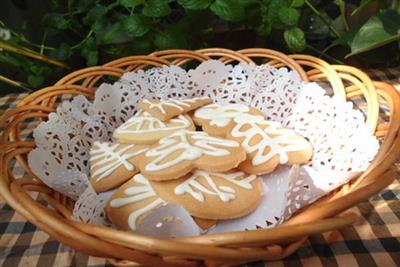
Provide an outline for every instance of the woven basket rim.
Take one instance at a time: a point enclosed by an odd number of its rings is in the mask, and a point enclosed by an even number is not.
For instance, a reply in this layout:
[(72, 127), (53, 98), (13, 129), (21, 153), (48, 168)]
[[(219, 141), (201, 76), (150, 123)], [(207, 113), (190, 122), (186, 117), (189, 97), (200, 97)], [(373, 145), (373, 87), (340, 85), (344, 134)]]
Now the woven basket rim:
[[(321, 59), (306, 55), (286, 55), (280, 52), (268, 49), (252, 48), (235, 51), (219, 48), (211, 48), (194, 51), (184, 50), (170, 50), (158, 51), (146, 56), (131, 56), (115, 60), (101, 66), (91, 67), (72, 72), (61, 79), (54, 85), (32, 93), (20, 101), (15, 108), (8, 111), (0, 118), (0, 128), (4, 128), (0, 140), (0, 158), (1, 162), (0, 193), (8, 203), (30, 221), (63, 243), (91, 255), (113, 258), (112, 262), (117, 265), (126, 266), (130, 264), (127, 260), (150, 265), (164, 265), (231, 264), (235, 264), (258, 260), (271, 260), (284, 258), (292, 253), (301, 245), (308, 235), (335, 229), (350, 224), (356, 220), (354, 214), (338, 215), (342, 212), (381, 190), (393, 181), (395, 174), (391, 167), (400, 151), (400, 96), (392, 86), (382, 82), (374, 82), (363, 72), (353, 67), (341, 65), (331, 65)], [(327, 80), (332, 86), (334, 93), (346, 100), (361, 96), (367, 105), (367, 123), (372, 133), (384, 137), (379, 153), (367, 171), (349, 183), (308, 207), (281, 226), (271, 229), (225, 233), (170, 240), (162, 240), (102, 227), (82, 224), (66, 219), (71, 213), (72, 201), (44, 185), (40, 180), (28, 179), (15, 179), (9, 168), (10, 162), (15, 158), (31, 177), (36, 177), (30, 170), (25, 157), (35, 146), (34, 142), (21, 139), (21, 123), (28, 119), (46, 119), (49, 113), (55, 110), (57, 98), (63, 95), (83, 95), (93, 100), (93, 88), (104, 75), (119, 77), (126, 71), (138, 70), (148, 66), (181, 65), (193, 60), (201, 62), (212, 58), (227, 64), (234, 61), (239, 62), (253, 63), (255, 58), (261, 59), (276, 67), (286, 66), (297, 72), (304, 81)], [(380, 98), (385, 99), (390, 109), (390, 123), (378, 124)], [(28, 191), (37, 191), (55, 210), (51, 210), (39, 204), (28, 195)], [(124, 259), (123, 263), (114, 259)]]

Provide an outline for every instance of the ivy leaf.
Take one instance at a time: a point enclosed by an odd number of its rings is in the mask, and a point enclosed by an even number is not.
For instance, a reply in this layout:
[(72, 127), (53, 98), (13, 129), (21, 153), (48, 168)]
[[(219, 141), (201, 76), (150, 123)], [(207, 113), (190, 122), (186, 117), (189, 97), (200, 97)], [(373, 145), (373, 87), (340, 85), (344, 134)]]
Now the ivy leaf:
[(171, 9), (167, 1), (149, 0), (150, 1), (146, 1), (144, 8), (142, 10), (142, 14), (149, 17), (161, 17), (169, 15), (171, 13)]
[(351, 43), (351, 53), (345, 56), (345, 58), (377, 48), (389, 43), (400, 39), (400, 14), (393, 10), (389, 9), (382, 12), (376, 16), (371, 17), (360, 29), (356, 34), (353, 39)]
[(50, 57), (61, 60), (65, 60), (69, 58), (72, 54), (72, 52), (71, 48), (68, 44), (64, 43), (61, 43), (59, 47), (54, 50), (51, 51), (49, 55)]
[(300, 28), (296, 27), (284, 31), (284, 38), (290, 50), (298, 52), (304, 50), (306, 46), (306, 42), (304, 33)]
[(234, 1), (236, 2), (240, 5), (244, 7), (248, 7), (247, 6), (260, 2), (257, 0), (238, 0)]
[(86, 25), (90, 26), (94, 24), (96, 21), (101, 20), (108, 11), (108, 8), (105, 6), (101, 5), (97, 5), (91, 9), (83, 19), (83, 23)]
[(130, 16), (125, 18), (122, 23), (122, 28), (128, 37), (140, 37), (147, 33), (148, 32), (150, 28), (146, 20), (142, 15), (137, 14), (133, 14)]
[(29, 85), (33, 86), (34, 87), (38, 87), (42, 85), (44, 81), (44, 77), (41, 75), (36, 75), (30, 74), (32, 75), (29, 75), (27, 80)]
[(144, 0), (118, 0), (118, 2), (120, 5), (125, 7), (126, 8), (133, 8), (133, 9), (138, 6), (144, 3)]
[(178, 3), (183, 7), (186, 9), (191, 10), (203, 10), (207, 8), (211, 3), (212, 0), (178, 0)]
[(300, 17), (300, 13), (297, 9), (289, 7), (283, 7), (279, 9), (278, 14), (280, 21), (286, 25), (287, 26), (293, 26), (297, 25)]
[(292, 0), (291, 5), (290, 3), (290, 7), (294, 7), (297, 8), (303, 6), (305, 2), (304, 0)]
[(210, 7), (211, 11), (223, 20), (235, 22), (243, 19), (245, 14), (244, 9), (245, 8), (236, 2), (237, 1), (231, 0), (216, 0)]
[(49, 27), (52, 27), (61, 30), (67, 29), (69, 25), (69, 21), (64, 18), (61, 14), (57, 13), (47, 13), (43, 18), (43, 23)]

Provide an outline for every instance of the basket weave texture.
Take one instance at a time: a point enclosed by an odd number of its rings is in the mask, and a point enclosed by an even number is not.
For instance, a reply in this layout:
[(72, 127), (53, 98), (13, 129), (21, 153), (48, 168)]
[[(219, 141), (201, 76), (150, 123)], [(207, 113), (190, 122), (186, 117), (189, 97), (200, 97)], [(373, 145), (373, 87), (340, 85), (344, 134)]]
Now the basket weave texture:
[[(4, 130), (0, 138), (0, 193), (7, 202), (31, 222), (64, 244), (90, 255), (109, 258), (112, 264), (120, 266), (136, 266), (136, 263), (153, 266), (237, 265), (243, 263), (260, 260), (274, 260), (286, 257), (298, 249), (309, 235), (336, 229), (352, 223), (357, 219), (355, 215), (345, 211), (358, 203), (379, 192), (392, 182), (396, 175), (393, 164), (400, 153), (400, 96), (392, 86), (385, 83), (372, 81), (365, 73), (353, 67), (341, 65), (331, 65), (321, 59), (306, 55), (286, 55), (276, 51), (265, 49), (247, 49), (238, 51), (216, 48), (195, 51), (181, 50), (168, 50), (156, 52), (146, 56), (134, 56), (122, 58), (100, 66), (87, 68), (76, 71), (64, 77), (53, 86), (44, 88), (29, 95), (18, 103), (15, 108), (6, 112), (0, 119), (0, 129)], [(59, 99), (82, 94), (89, 99), (93, 99), (94, 89), (103, 77), (109, 76), (120, 77), (124, 72), (171, 64), (180, 65), (190, 62), (201, 62), (212, 58), (219, 60), (226, 64), (235, 62), (256, 63), (268, 63), (276, 67), (285, 66), (297, 72), (304, 81), (326, 81), (331, 84), (334, 94), (348, 100), (360, 99), (366, 103), (366, 121), (372, 132), (383, 140), (378, 154), (368, 169), (355, 179), (321, 199), (312, 205), (304, 208), (284, 224), (276, 228), (217, 234), (170, 240), (163, 240), (104, 227), (78, 223), (70, 219), (74, 202), (43, 184), (32, 172), (27, 163), (27, 154), (36, 146), (32, 139), (23, 139), (22, 134), (25, 120), (46, 120), (50, 112), (55, 111)], [(12, 169), (15, 158), (25, 170), (28, 178), (15, 179)], [(381, 102), (387, 105), (390, 112), (390, 122), (378, 122)], [(53, 208), (46, 207), (34, 200), (28, 192), (38, 192)]]

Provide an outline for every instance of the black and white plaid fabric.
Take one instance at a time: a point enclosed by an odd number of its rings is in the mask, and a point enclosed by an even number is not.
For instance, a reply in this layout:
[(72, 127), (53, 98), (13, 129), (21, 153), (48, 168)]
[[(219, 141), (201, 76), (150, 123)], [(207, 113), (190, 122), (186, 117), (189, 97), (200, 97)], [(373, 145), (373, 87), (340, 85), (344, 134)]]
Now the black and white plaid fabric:
[[(311, 236), (301, 249), (285, 260), (265, 263), (261, 261), (248, 266), (265, 266), (270, 267), (289, 266), (293, 267), (298, 266), (383, 266), (388, 267), (400, 265), (400, 180), (398, 179), (379, 194), (353, 208), (352, 211), (360, 215), (361, 220), (357, 224), (335, 231), (319, 235)], [(0, 266), (8, 267), (27, 266), (31, 267), (38, 266), (42, 267), (55, 266), (110, 266), (105, 259), (88, 256), (65, 246), (48, 236), (49, 235), (28, 222), (5, 203), (0, 196)], [(400, 68), (383, 70), (373, 70), (367, 71), (372, 79), (385, 81), (394, 84), (400, 91)], [(11, 94), (0, 98), (0, 114), (13, 106), (27, 94)], [(16, 166), (15, 172), (23, 174)]]

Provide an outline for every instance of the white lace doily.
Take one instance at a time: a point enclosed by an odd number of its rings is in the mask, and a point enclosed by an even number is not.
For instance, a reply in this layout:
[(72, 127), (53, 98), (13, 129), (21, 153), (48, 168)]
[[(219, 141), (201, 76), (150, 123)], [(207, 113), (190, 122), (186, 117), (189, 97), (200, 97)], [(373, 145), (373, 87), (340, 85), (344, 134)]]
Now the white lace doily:
[(312, 202), (324, 194), (346, 182), (357, 173), (365, 170), (377, 152), (379, 145), (375, 137), (371, 135), (362, 113), (354, 109), (351, 103), (338, 98), (325, 95), (325, 90), (315, 83), (304, 84), (296, 73), (285, 68), (277, 69), (267, 64), (258, 66), (245, 64), (226, 65), (216, 60), (210, 60), (200, 64), (197, 68), (187, 71), (177, 66), (166, 66), (126, 73), (115, 84), (102, 84), (96, 91), (93, 104), (81, 95), (59, 105), (56, 112), (50, 114), (48, 121), (41, 123), (34, 131), (34, 137), (37, 147), (28, 155), (28, 161), (32, 171), (48, 185), (56, 190), (77, 200), (74, 218), (85, 222), (104, 223), (102, 207), (104, 203), (88, 184), (89, 171), (88, 162), (91, 144), (97, 140), (110, 140), (114, 129), (131, 117), (137, 110), (137, 102), (144, 98), (151, 99), (158, 98), (162, 99), (201, 96), (209, 96), (217, 103), (242, 103), (259, 109), (264, 112), (268, 119), (278, 121), (291, 128), (307, 138), (313, 144), (314, 154), (309, 165), (300, 167), (282, 167), (264, 179), (268, 189), (265, 197), (269, 202), (273, 200), (283, 204), (274, 208), (262, 204), (252, 216), (236, 220), (235, 227), (217, 227), (212, 231), (240, 228), (271, 227), (281, 222), (292, 214), (299, 208)]

